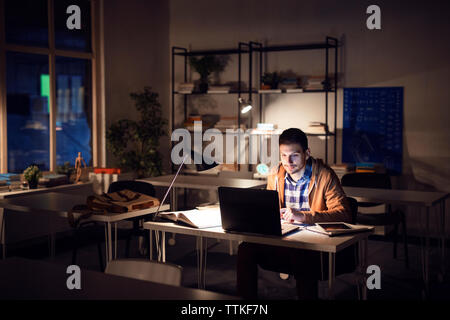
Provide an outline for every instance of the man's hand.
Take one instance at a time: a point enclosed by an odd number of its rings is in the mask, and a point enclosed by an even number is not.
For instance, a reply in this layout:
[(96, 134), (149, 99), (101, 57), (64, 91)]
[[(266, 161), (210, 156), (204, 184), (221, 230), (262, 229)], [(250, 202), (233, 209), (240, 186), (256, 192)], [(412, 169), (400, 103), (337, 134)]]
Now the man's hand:
[(297, 222), (304, 222), (305, 220), (305, 214), (300, 211), (300, 210), (292, 208), (281, 208), (280, 211), (280, 217), (284, 220), (290, 223)]

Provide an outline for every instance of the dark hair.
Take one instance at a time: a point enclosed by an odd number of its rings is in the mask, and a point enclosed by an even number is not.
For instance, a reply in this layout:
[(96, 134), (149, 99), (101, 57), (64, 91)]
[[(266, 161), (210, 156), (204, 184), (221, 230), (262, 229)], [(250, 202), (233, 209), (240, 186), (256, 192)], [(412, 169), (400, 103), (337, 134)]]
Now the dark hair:
[(299, 144), (302, 148), (305, 152), (308, 148), (308, 142), (306, 134), (301, 130), (296, 128), (290, 128), (283, 131), (279, 138), (279, 145), (285, 144), (295, 144), (293, 143)]

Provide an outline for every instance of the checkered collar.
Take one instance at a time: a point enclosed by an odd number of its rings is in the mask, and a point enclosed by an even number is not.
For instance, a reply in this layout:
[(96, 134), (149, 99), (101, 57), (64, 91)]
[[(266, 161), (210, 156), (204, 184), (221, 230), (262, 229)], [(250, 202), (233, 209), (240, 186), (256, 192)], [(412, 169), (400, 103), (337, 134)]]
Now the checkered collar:
[(290, 184), (295, 185), (299, 185), (304, 183), (308, 181), (310, 181), (312, 174), (312, 161), (311, 156), (307, 161), (304, 172), (302, 176), (297, 182), (293, 180), (291, 176), (286, 172), (285, 175), (285, 180), (289, 182)]

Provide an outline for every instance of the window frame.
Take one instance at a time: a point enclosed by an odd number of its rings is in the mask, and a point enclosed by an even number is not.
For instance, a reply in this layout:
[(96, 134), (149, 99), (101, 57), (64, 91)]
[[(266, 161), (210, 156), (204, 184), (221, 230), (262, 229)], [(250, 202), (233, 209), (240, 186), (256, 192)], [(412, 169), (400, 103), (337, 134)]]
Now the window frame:
[(92, 158), (93, 166), (104, 166), (105, 162), (105, 143), (104, 139), (99, 139), (105, 129), (104, 120), (104, 81), (100, 75), (104, 74), (103, 43), (103, 29), (101, 26), (103, 19), (103, 0), (91, 0), (91, 52), (84, 52), (55, 48), (54, 0), (47, 0), (48, 6), (48, 25), (49, 41), (48, 48), (32, 46), (11, 44), (6, 43), (5, 18), (5, 0), (0, 0), (0, 173), (8, 173), (7, 125), (6, 82), (6, 52), (10, 51), (15, 52), (41, 54), (47, 55), (49, 60), (49, 70), (50, 86), (49, 107), (50, 111), (49, 118), (49, 156), (50, 162), (49, 171), (56, 171), (56, 119), (57, 115), (56, 84), (56, 56), (85, 59), (91, 61), (92, 105)]

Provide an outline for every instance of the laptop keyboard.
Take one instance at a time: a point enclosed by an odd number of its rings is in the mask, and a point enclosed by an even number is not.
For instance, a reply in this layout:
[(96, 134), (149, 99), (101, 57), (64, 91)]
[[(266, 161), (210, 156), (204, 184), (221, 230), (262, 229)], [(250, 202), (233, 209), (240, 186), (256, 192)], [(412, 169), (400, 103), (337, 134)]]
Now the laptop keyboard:
[(281, 225), (281, 229), (282, 235), (283, 235), (290, 232), (300, 228), (298, 226), (287, 223), (282, 223)]

